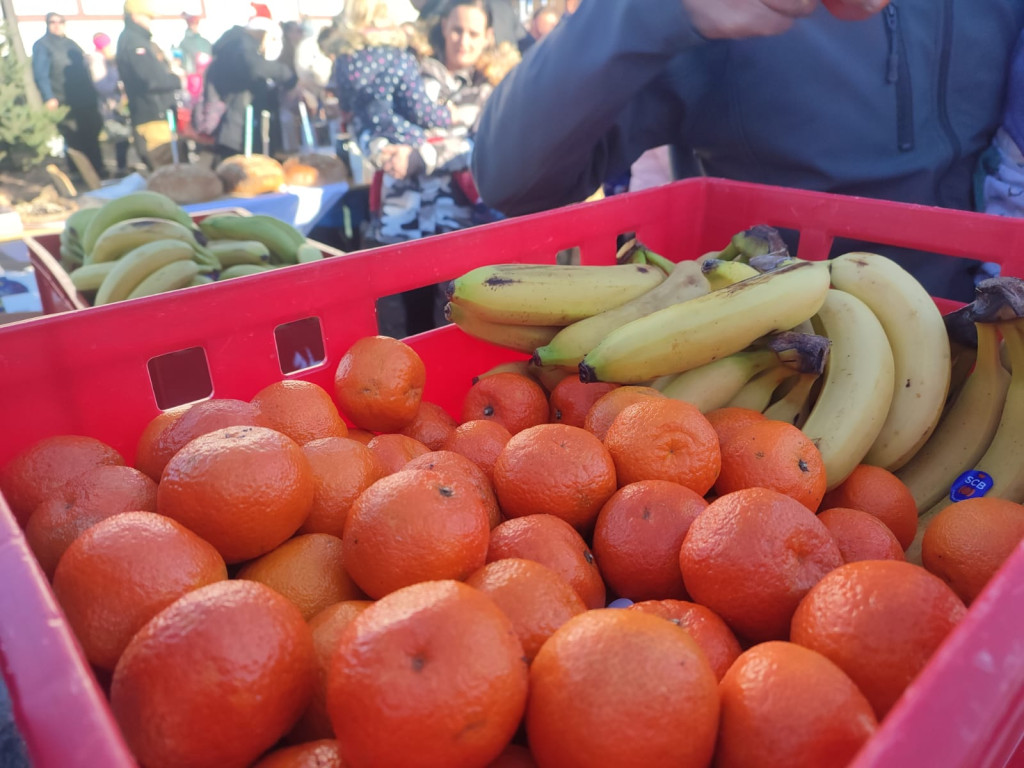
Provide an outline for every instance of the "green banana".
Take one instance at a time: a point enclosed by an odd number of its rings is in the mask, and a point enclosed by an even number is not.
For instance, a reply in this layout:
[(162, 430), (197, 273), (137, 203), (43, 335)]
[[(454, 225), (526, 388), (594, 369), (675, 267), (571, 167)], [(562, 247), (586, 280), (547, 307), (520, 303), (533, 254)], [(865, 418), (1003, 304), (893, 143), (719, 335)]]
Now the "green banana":
[(325, 257), (319, 247), (309, 242), (306, 242), (299, 246), (296, 252), (296, 259), (297, 263), (308, 263), (322, 260)]
[(93, 218), (98, 214), (100, 207), (90, 207), (86, 208), (80, 208), (69, 215), (65, 222), (64, 228), (61, 233), (61, 238), (62, 242), (65, 238), (81, 243), (85, 232)]
[(815, 372), (801, 373), (792, 387), (778, 400), (767, 407), (763, 412), (766, 418), (773, 420), (784, 421), (801, 428), (813, 404), (812, 398), (814, 385), (821, 379), (821, 374)]
[[(674, 379), (660, 390), (667, 397), (688, 402), (694, 405), (703, 413), (723, 407), (755, 376), (779, 364), (776, 354), (768, 349), (747, 349), (724, 357), (678, 374)], [(786, 370), (792, 376), (792, 370)]]
[(97, 264), (116, 260), (142, 244), (156, 240), (174, 239), (189, 244), (195, 248), (202, 245), (196, 236), (202, 234), (173, 220), (147, 217), (122, 220), (110, 226), (100, 235), (92, 249), (86, 253), (86, 264)]
[(451, 303), (464, 305), (482, 318), (492, 322), (531, 325), (566, 325), (621, 305), (648, 291), (665, 280), (667, 274), (659, 268), (644, 264), (626, 264), (609, 266), (517, 264), (492, 265), (476, 268), (453, 280), (447, 288), (447, 298)]
[(207, 274), (200, 273), (195, 276), (191, 281), (189, 285), (192, 286), (206, 285), (214, 282), (214, 278)]
[(112, 261), (96, 264), (84, 265), (70, 272), (69, 276), (76, 289), (82, 292), (98, 290), (103, 281), (117, 263)]
[(729, 261), (718, 258), (713, 258), (704, 261), (701, 267), (703, 275), (707, 280), (712, 291), (718, 290), (751, 277), (761, 274), (755, 268), (746, 263), (739, 261)]
[(94, 301), (94, 305), (98, 306), (126, 299), (145, 278), (155, 271), (175, 261), (193, 260), (195, 253), (191, 246), (178, 240), (168, 239), (152, 241), (139, 246), (119, 259), (101, 284)]
[(543, 365), (578, 365), (584, 355), (596, 346), (609, 333), (624, 324), (676, 303), (688, 300), (709, 293), (708, 281), (701, 275), (701, 266), (691, 261), (684, 261), (673, 266), (671, 271), (663, 281), (644, 293), (616, 307), (577, 321), (565, 327), (545, 345), (538, 345), (534, 354), (534, 362)]
[(794, 327), (819, 311), (829, 290), (829, 272), (825, 262), (798, 262), (666, 308), (624, 325), (609, 334), (580, 362), (580, 376), (583, 381), (643, 382), (674, 371), (684, 371), (745, 349), (758, 339), (775, 331)]
[(522, 352), (530, 353), (539, 346), (546, 344), (563, 328), (559, 326), (547, 326), (515, 325), (491, 322), (480, 318), (474, 313), (463, 306), (448, 302), (445, 307), (445, 318), (456, 324), (464, 332), (469, 335), (496, 345)]
[(200, 266), (191, 260), (174, 261), (157, 269), (144, 278), (128, 296), (128, 299), (140, 298), (190, 286), (192, 282), (200, 273)]
[(223, 269), (238, 264), (268, 264), (270, 260), (270, 249), (263, 243), (255, 240), (225, 240), (209, 240), (206, 247), (218, 260)]
[(222, 280), (262, 273), (276, 268), (271, 265), (241, 264), (236, 264), (221, 271), (217, 279)]
[(146, 190), (132, 193), (110, 201), (103, 205), (89, 222), (81, 238), (83, 249), (86, 254), (91, 254), (101, 234), (114, 224), (127, 219), (144, 218), (155, 218), (175, 221), (187, 228), (192, 227), (192, 220), (188, 213), (170, 198), (160, 193)]
[(763, 412), (771, 403), (776, 392), (784, 382), (800, 375), (785, 365), (780, 364), (774, 366), (754, 377), (749, 381), (725, 404), (729, 407), (736, 407)]
[(264, 214), (243, 217), (232, 214), (216, 214), (204, 218), (198, 225), (208, 240), (212, 241), (221, 239), (244, 240), (256, 240), (265, 244), (271, 253), (272, 261), (290, 264), (297, 263), (297, 254), (299, 247), (306, 243), (306, 237), (288, 223)]

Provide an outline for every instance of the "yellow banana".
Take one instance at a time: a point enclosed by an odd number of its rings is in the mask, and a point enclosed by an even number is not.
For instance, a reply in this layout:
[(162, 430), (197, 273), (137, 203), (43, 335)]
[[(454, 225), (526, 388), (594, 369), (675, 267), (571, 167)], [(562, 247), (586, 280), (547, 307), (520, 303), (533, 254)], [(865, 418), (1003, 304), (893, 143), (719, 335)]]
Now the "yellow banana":
[(479, 317), (464, 306), (449, 303), (445, 307), (445, 315), (448, 320), (455, 323), (466, 334), (493, 344), (525, 353), (532, 353), (534, 349), (549, 342), (562, 328), (558, 326), (515, 325), (490, 322)]
[(779, 364), (775, 353), (769, 349), (748, 349), (721, 358), (681, 373), (660, 390), (667, 397), (688, 402), (694, 405), (703, 413), (723, 407), (754, 377)]
[(86, 252), (86, 264), (94, 264), (115, 261), (125, 254), (143, 244), (156, 240), (174, 239), (194, 246), (199, 246), (195, 231), (175, 221), (148, 217), (129, 219), (117, 222), (108, 228), (100, 235), (92, 249)]
[(773, 420), (782, 421), (801, 427), (810, 411), (812, 403), (813, 388), (820, 378), (820, 373), (799, 373), (799, 377), (792, 387), (778, 400), (767, 407), (763, 412), (766, 418)]
[(139, 246), (119, 259), (104, 280), (97, 292), (94, 302), (96, 306), (126, 299), (145, 278), (155, 271), (175, 261), (192, 260), (195, 254), (191, 246), (178, 240), (169, 240), (152, 241)]
[[(991, 442), (982, 457), (975, 462), (972, 468), (987, 473), (992, 479), (992, 486), (987, 495), (1020, 503), (1024, 500), (1024, 463), (1021, 459), (1024, 454), (1024, 430), (1020, 429), (1024, 421), (1024, 320), (998, 324), (1009, 353), (1012, 366), (1017, 373), (1012, 373), (998, 426)], [(936, 512), (951, 503), (948, 495), (933, 506), (930, 511)]]
[(748, 264), (740, 261), (729, 261), (713, 258), (703, 262), (701, 269), (710, 286), (710, 290), (715, 291), (762, 273)]
[(292, 264), (297, 263), (297, 254), (299, 247), (306, 243), (306, 237), (290, 224), (268, 215), (260, 214), (244, 217), (231, 214), (216, 214), (205, 218), (199, 224), (201, 231), (211, 241), (222, 239), (245, 240), (256, 240), (266, 244), (274, 262)]
[(183, 260), (170, 263), (152, 272), (138, 284), (126, 298), (131, 299), (140, 298), (190, 286), (194, 278), (198, 277), (200, 269), (198, 264), (190, 260)]
[(688, 370), (744, 349), (766, 334), (796, 326), (819, 310), (829, 289), (829, 273), (825, 262), (799, 262), (655, 312), (618, 328), (586, 355), (580, 365), (580, 374), (583, 381), (643, 382), (668, 373)]
[(513, 264), (500, 264), (476, 268), (449, 283), (447, 299), (452, 303), (464, 305), (482, 318), (494, 322), (531, 325), (566, 325), (623, 304), (655, 287), (666, 278), (665, 272), (656, 267), (644, 264), (628, 264), (608, 266)]
[(116, 264), (116, 262), (104, 262), (104, 263), (84, 265), (70, 272), (69, 276), (76, 289), (83, 292), (98, 290), (103, 281)]
[(730, 407), (737, 407), (762, 412), (769, 406), (776, 391), (785, 381), (799, 375), (787, 366), (779, 364), (772, 367), (751, 379), (725, 404)]
[(892, 399), (894, 383), (894, 362), (888, 339), (878, 319), (865, 303), (840, 289), (830, 289), (815, 319), (820, 332), (832, 342), (821, 391), (802, 429), (817, 446), (824, 462), (828, 487), (833, 488), (845, 479), (864, 458), (884, 424)]
[(991, 443), (998, 427), (1011, 377), (1000, 362), (1000, 341), (997, 325), (988, 323), (977, 323), (977, 361), (972, 373), (928, 440), (909, 462), (896, 472), (914, 497), (919, 513), (925, 512), (949, 492), (951, 485), (961, 473), (974, 467)]
[(212, 240), (207, 243), (207, 248), (218, 260), (223, 269), (238, 264), (268, 264), (270, 260), (270, 251), (264, 243), (254, 240)]
[[(995, 435), (984, 453), (965, 474), (969, 472), (968, 480), (974, 493), (1021, 503), (1024, 499), (1024, 463), (1020, 460), (1024, 452), (1024, 432), (1020, 429), (1024, 421), (1024, 373), (1012, 374)], [(998, 324), (1014, 370), (1024, 372), (1024, 320)], [(947, 486), (942, 497), (919, 517), (917, 534), (906, 554), (908, 561), (921, 563), (921, 542), (924, 532), (933, 519), (952, 502), (951, 489)], [(969, 491), (963, 498), (971, 496)]]
[(114, 224), (127, 219), (144, 218), (155, 218), (175, 221), (187, 228), (192, 227), (192, 220), (188, 213), (170, 198), (163, 194), (147, 190), (143, 190), (114, 199), (104, 204), (88, 223), (81, 238), (83, 249), (86, 254), (91, 254), (101, 234)]
[(701, 273), (701, 266), (694, 262), (684, 261), (675, 265), (664, 281), (638, 296), (616, 307), (577, 321), (565, 327), (545, 345), (538, 345), (534, 354), (534, 361), (539, 364), (564, 365), (578, 365), (584, 355), (596, 346), (609, 333), (626, 323), (671, 305), (704, 295), (709, 291), (708, 282)]
[(831, 261), (832, 285), (860, 299), (873, 311), (885, 331), (893, 354), (895, 382), (890, 410), (877, 438), (864, 458), (864, 462), (894, 471), (904, 465), (928, 439), (942, 414), (950, 379), (950, 362), (948, 336), (942, 316), (934, 301), (916, 278), (891, 259), (875, 253), (854, 252), (845, 254)]
[(489, 376), (501, 373), (514, 373), (525, 376), (532, 376), (530, 360), (518, 360), (499, 364), (473, 377), (472, 384), (480, 380)]

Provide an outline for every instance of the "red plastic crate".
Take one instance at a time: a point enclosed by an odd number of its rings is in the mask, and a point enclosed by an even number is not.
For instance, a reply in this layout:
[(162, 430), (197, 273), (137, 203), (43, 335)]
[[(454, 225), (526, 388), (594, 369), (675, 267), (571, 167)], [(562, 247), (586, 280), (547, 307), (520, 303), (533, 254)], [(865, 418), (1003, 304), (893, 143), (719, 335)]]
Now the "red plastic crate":
[[(60, 233), (24, 237), (28, 248), (29, 258), (34, 270), (40, 293), (42, 312), (47, 315), (74, 310), (85, 309), (91, 307), (78, 292), (59, 259), (60, 247)], [(193, 221), (198, 222), (212, 214), (229, 213), (244, 216), (252, 216), (248, 210), (240, 208), (224, 208), (192, 214)], [(309, 240), (321, 250), (325, 257), (345, 254), (329, 245)]]
[[(558, 251), (578, 245), (583, 264), (613, 264), (617, 234), (631, 231), (656, 251), (677, 261), (722, 247), (735, 232), (759, 222), (800, 232), (800, 257), (816, 259), (826, 256), (834, 236), (848, 237), (1002, 263), (1004, 274), (1024, 275), (1024, 221), (748, 184), (702, 179), (507, 221), (439, 237), (367, 251), (220, 284), (35, 320), (0, 330), (0, 465), (41, 437), (67, 433), (92, 435), (116, 447), (131, 463), (140, 429), (159, 411), (148, 367), (150, 359), (185, 349), (201, 348), (215, 396), (248, 399), (265, 385), (283, 377), (274, 330), (282, 324), (316, 317), (322, 331), (325, 361), (290, 375), (331, 388), (338, 358), (355, 339), (376, 332), (374, 301), (379, 297), (453, 278), (475, 266), (508, 261), (552, 263)], [(902, 699), (856, 762), (856, 768), (903, 768), (907, 766), (991, 768), (1024, 764), (1024, 545), (1013, 555)], [(37, 768), (133, 765), (109, 711), (12, 516), (0, 498), (0, 665), (14, 700), (16, 716)], [(425, 397), (456, 413), (473, 375), (519, 355), (470, 338), (451, 325), (410, 339), (428, 366)]]

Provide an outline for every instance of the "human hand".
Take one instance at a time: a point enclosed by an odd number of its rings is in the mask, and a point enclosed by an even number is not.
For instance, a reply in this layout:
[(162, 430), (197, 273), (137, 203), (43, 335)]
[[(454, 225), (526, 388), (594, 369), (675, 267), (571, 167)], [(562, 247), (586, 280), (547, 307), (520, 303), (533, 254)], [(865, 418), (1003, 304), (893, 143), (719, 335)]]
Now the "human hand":
[(59, 106), (59, 102), (57, 98), (52, 98), (47, 100), (44, 104), (47, 109), (51, 111), (56, 110)]
[[(693, 25), (700, 34), (709, 39), (732, 39), (779, 34), (787, 30), (795, 19), (812, 14), (818, 6), (818, 0), (682, 0), (683, 7), (689, 14)], [(833, 14), (845, 18), (860, 18), (881, 10), (889, 0), (829, 0), (828, 5)]]
[(408, 173), (412, 147), (408, 145), (385, 145), (380, 152), (380, 158), (382, 170), (389, 175), (398, 180), (404, 179)]

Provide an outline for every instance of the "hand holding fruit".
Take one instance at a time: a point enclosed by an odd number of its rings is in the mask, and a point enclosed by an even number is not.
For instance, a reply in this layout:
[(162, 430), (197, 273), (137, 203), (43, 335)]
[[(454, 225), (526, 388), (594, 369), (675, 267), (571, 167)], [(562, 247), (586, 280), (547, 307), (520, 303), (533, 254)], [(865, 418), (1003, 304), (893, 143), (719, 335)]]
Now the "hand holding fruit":
[[(689, 15), (693, 26), (703, 36), (710, 39), (736, 39), (779, 34), (789, 29), (795, 19), (809, 15), (817, 9), (817, 2), (813, 0), (730, 0), (726, 2), (699, 0), (682, 0), (684, 9)], [(889, 0), (822, 0), (822, 4), (837, 18), (847, 21), (863, 20), (885, 7)]]

